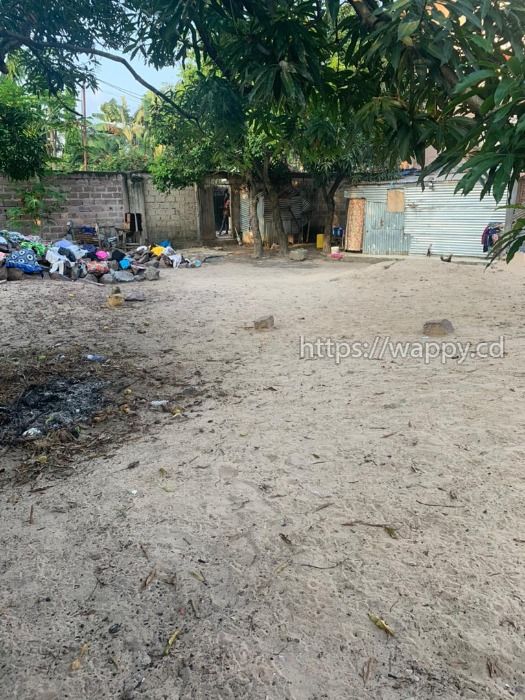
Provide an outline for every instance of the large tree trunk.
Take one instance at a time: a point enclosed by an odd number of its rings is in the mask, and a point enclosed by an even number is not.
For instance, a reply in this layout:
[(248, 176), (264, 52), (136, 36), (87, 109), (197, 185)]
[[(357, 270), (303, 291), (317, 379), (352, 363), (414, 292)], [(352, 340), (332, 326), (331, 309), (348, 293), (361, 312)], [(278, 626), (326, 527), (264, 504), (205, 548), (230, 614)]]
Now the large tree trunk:
[(323, 242), (323, 253), (329, 255), (331, 251), (331, 238), (335, 215), (335, 195), (344, 178), (345, 174), (341, 172), (337, 175), (329, 188), (324, 185), (321, 188), (326, 207), (326, 213), (323, 230), (324, 235)]
[(277, 235), (279, 247), (279, 254), (284, 257), (288, 257), (288, 237), (284, 229), (279, 204), (279, 197), (277, 191), (273, 185), (270, 184), (266, 187), (268, 203), (270, 207), (274, 229)]
[(250, 181), (249, 188), (250, 208), (251, 218), (250, 225), (253, 236), (254, 246), (254, 258), (263, 258), (263, 245), (257, 212), (258, 194), (258, 189), (254, 183)]
[(335, 203), (333, 195), (331, 196), (329, 191), (327, 191), (326, 187), (322, 187), (322, 192), (326, 208), (326, 214), (324, 219), (323, 232), (324, 235), (323, 240), (323, 254), (329, 255), (331, 251), (331, 241), (332, 231), (335, 213)]
[(288, 237), (284, 230), (279, 204), (279, 197), (277, 189), (271, 180), (270, 171), (270, 164), (269, 157), (266, 155), (261, 170), (261, 179), (264, 185), (265, 199), (265, 209), (267, 204), (271, 212), (273, 225), (275, 231), (277, 235), (280, 256), (288, 257)]

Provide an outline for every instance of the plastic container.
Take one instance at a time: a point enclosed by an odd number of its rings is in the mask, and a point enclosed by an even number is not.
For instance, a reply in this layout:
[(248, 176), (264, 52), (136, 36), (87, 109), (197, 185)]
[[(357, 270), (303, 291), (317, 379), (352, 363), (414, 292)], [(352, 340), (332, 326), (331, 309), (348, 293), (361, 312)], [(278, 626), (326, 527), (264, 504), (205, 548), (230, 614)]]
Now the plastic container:
[(317, 249), (321, 249), (323, 248), (324, 238), (324, 234), (322, 233), (320, 233), (316, 235), (316, 247)]

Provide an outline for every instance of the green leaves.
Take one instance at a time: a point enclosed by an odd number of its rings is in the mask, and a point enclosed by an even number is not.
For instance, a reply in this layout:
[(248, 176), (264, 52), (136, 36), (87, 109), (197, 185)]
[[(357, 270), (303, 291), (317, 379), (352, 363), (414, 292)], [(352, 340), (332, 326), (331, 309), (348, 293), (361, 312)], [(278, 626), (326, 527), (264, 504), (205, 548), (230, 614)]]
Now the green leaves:
[(459, 94), (463, 93), (470, 88), (474, 87), (487, 80), (496, 77), (496, 72), (492, 69), (483, 69), (474, 71), (461, 80), (456, 86), (454, 90), (454, 94)]
[(48, 154), (46, 146), (47, 139), (45, 119), (37, 100), (29, 95), (8, 78), (0, 78), (0, 171), (17, 180), (24, 180), (40, 174), (44, 171), (48, 160)]
[(402, 41), (408, 37), (411, 37), (416, 31), (420, 25), (420, 20), (413, 20), (415, 21), (401, 22), (398, 26), (398, 39)]

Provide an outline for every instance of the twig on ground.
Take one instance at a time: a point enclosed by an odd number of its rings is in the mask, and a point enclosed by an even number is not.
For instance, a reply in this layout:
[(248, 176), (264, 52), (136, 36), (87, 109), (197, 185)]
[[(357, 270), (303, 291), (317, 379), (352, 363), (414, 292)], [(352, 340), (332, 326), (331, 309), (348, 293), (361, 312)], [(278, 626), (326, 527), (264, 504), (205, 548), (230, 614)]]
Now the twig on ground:
[(354, 520), (356, 521), (345, 522), (341, 525), (351, 527), (356, 525), (360, 525), (377, 528), (384, 529), (390, 537), (394, 539), (398, 539), (397, 529), (385, 523), (372, 523), (360, 520)]
[(332, 506), (336, 504), (332, 502), (329, 503), (323, 504), (314, 509), (313, 513), (315, 513)]
[(419, 500), (416, 499), (416, 502), (419, 504), (431, 507), (453, 508), (460, 508), (464, 506), (456, 505), (444, 504), (423, 502)]
[(293, 563), (299, 566), (316, 569), (323, 570), (333, 569), (341, 565), (344, 562), (338, 562), (333, 565), (327, 566), (319, 566), (312, 564), (308, 563), (294, 562)]

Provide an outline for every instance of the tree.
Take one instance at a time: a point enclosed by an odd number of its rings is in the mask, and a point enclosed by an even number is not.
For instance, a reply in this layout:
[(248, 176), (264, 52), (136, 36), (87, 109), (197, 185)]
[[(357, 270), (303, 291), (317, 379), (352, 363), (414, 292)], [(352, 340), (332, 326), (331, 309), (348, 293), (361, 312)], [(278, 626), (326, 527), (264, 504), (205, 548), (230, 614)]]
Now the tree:
[[(88, 122), (87, 135), (89, 169), (95, 171), (119, 171), (148, 170), (154, 155), (155, 149), (149, 126), (150, 122), (151, 96), (146, 94), (141, 105), (135, 113), (131, 112), (124, 97), (119, 104), (114, 98), (102, 104), (99, 113), (94, 115)], [(83, 163), (83, 146), (78, 123), (76, 128), (67, 132), (63, 156), (61, 162), (62, 168), (70, 171), (79, 170)]]
[(356, 119), (355, 114), (344, 112), (336, 107), (333, 111), (327, 111), (326, 105), (319, 104), (307, 112), (295, 138), (295, 145), (297, 153), (307, 172), (313, 176), (314, 180), (322, 195), (326, 210), (324, 225), (323, 253), (329, 254), (335, 214), (335, 195), (343, 180), (357, 181), (360, 177), (376, 177), (392, 175), (399, 163), (392, 151), (388, 152), (383, 143), (375, 137), (371, 130), (365, 131), (362, 124)]
[(47, 128), (43, 113), (36, 99), (28, 94), (8, 78), (0, 78), (0, 171), (17, 180), (24, 180), (40, 174), (44, 171), (49, 155), (47, 148)]
[(364, 110), (367, 118), (382, 124), (404, 159), (414, 156), (424, 165), (424, 148), (431, 143), (442, 154), (432, 168), (447, 174), (460, 166), (464, 176), (459, 188), (467, 194), (480, 179), (484, 180), (483, 196), (491, 192), (498, 201), (523, 167), (523, 150), (519, 148), (514, 127), (521, 114), (522, 85), (525, 18), (525, 4), (521, 1), (510, 3), (500, 0), (442, 0), (427, 3), (420, 0), (350, 1), (356, 12), (345, 19), (342, 29), (347, 35), (346, 61), (360, 70), (368, 70), (381, 76), (388, 92), (371, 100)]
[[(171, 99), (177, 101), (184, 110), (199, 114), (199, 124), (178, 118), (168, 105), (158, 104), (152, 126), (157, 141), (165, 148), (151, 167), (156, 184), (162, 189), (187, 186), (196, 182), (201, 183), (207, 175), (224, 171), (241, 176), (248, 184), (252, 212), (256, 211), (257, 196), (263, 192), (270, 208), (282, 255), (287, 254), (288, 244), (278, 204), (279, 190), (290, 177), (286, 162), (290, 142), (289, 119), (255, 106), (247, 98), (240, 95), (228, 80), (210, 70), (206, 74), (190, 68), (185, 72), (182, 82), (171, 91)], [(256, 256), (262, 255), (262, 244), (256, 215), (252, 222)]]

